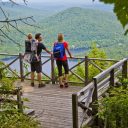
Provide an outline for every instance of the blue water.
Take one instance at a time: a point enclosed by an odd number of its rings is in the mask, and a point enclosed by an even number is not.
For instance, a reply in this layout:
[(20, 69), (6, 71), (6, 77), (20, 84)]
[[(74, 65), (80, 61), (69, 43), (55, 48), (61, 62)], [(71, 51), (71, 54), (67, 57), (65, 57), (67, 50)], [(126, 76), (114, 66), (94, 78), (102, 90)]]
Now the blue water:
[[(51, 72), (51, 61), (48, 62), (42, 66), (42, 71), (46, 74), (50, 76)], [(17, 71), (18, 73), (20, 70), (20, 64), (18, 59), (17, 61), (13, 63), (10, 67), (12, 69)], [(79, 60), (74, 60), (76, 59), (70, 60), (71, 59), (68, 60), (69, 66), (70, 68), (76, 64), (77, 64)], [(24, 64), (25, 64), (29, 65), (27, 66), (27, 70), (25, 69), (24, 67), (24, 72), (27, 71), (28, 70), (29, 72), (30, 70), (30, 64), (25, 62), (24, 60)], [(6, 60), (3, 61), (7, 64), (8, 64), (14, 60), (16, 58), (11, 59), (13, 58)], [(48, 58), (46, 58), (42, 57), (42, 63), (46, 61)], [(55, 61), (55, 65), (56, 67), (56, 63)]]
[[(46, 74), (50, 76), (51, 74), (51, 61), (48, 62), (42, 66), (42, 71)], [(17, 71), (18, 73), (20, 70), (20, 66), (19, 59), (11, 65), (10, 68)], [(88, 50), (84, 48), (80, 48), (82, 49), (73, 49), (75, 50), (72, 49), (71, 51), (74, 56), (76, 53), (86, 52)], [(70, 68), (79, 62), (79, 60), (73, 59), (69, 59), (68, 61), (69, 65), (69, 69)], [(7, 57), (3, 59), (0, 61), (6, 62), (4, 63), (8, 64), (13, 61), (16, 57)], [(25, 69), (24, 68), (24, 72), (29, 71), (30, 71), (30, 64), (25, 62), (23, 62), (29, 66), (27, 66), (27, 70)], [(42, 63), (46, 61), (48, 58), (42, 57)], [(43, 56), (47, 55), (49, 55), (43, 52), (42, 55), (45, 55)], [(56, 62), (55, 65), (56, 67)]]

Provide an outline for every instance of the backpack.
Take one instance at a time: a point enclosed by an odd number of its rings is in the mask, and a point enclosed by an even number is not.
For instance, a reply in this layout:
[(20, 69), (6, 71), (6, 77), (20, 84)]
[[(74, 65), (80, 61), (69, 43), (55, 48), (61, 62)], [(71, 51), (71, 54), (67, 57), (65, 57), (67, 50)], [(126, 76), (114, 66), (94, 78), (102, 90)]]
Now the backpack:
[(25, 53), (31, 53), (32, 51), (36, 51), (37, 49), (36, 42), (33, 38), (32, 41), (28, 40), (25, 40)]
[(34, 39), (31, 41), (31, 52), (36, 51), (37, 51), (37, 45), (38, 45)]
[(31, 45), (31, 50), (30, 63), (37, 62), (39, 62), (39, 56), (37, 56), (37, 52), (38, 42), (37, 44), (35, 40), (32, 40)]
[(31, 53), (31, 41), (29, 40), (25, 40), (25, 53)]
[(38, 62), (39, 61), (37, 57), (37, 45), (38, 45), (34, 39), (32, 41), (26, 40), (25, 43), (25, 53), (24, 60), (28, 62), (29, 63)]
[(54, 44), (53, 51), (54, 58), (58, 58), (62, 59), (64, 57), (65, 53), (65, 50), (64, 45), (65, 44), (61, 43), (58, 42)]
[(39, 61), (39, 59), (37, 58), (39, 58), (35, 52), (32, 52), (30, 56), (30, 63), (40, 62)]

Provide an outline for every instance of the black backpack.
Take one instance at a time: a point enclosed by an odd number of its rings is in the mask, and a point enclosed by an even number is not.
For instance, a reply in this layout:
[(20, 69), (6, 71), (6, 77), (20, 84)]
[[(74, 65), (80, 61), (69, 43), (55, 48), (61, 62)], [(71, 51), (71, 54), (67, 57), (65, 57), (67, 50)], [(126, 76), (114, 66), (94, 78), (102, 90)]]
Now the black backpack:
[(31, 53), (31, 41), (29, 40), (25, 40), (25, 53)]

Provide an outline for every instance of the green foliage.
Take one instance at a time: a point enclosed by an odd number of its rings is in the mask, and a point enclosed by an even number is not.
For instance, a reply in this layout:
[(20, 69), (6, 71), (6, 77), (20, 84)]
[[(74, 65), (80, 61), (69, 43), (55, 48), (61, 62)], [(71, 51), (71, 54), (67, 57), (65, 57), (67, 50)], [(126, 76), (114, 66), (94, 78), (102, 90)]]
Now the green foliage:
[[(1, 72), (0, 72), (2, 76), (2, 78), (0, 79), (0, 128), (41, 128), (40, 124), (39, 123), (36, 119), (33, 118), (23, 114), (24, 113), (19, 113), (18, 109), (17, 108), (17, 103), (15, 101), (15, 97), (11, 94), (8, 93), (6, 94), (1, 93), (2, 92), (7, 92), (14, 91), (15, 89), (14, 83), (16, 79), (14, 78), (16, 77), (12, 78), (6, 78), (6, 74), (10, 74), (8, 72), (8, 70), (0, 70)], [(4, 63), (1, 62), (0, 65), (0, 69), (4, 66), (5, 66)], [(23, 97), (22, 101), (28, 101), (28, 99), (24, 98)], [(1, 102), (1, 99), (3, 99), (3, 102)], [(24, 108), (26, 108), (25, 105)], [(5, 102), (8, 101), (10, 102)]]
[(2, 113), (1, 111), (0, 116), (0, 122), (1, 126), (0, 127), (3, 128), (41, 128), (39, 122), (32, 118), (28, 116), (24, 115), (20, 113), (15, 113), (17, 112), (13, 113), (7, 113), (9, 112), (5, 113)]
[[(69, 41), (70, 47), (71, 48), (77, 48), (75, 49), (81, 48), (85, 48), (89, 49), (92, 45), (92, 42), (96, 41), (98, 46), (99, 47), (104, 49), (107, 54), (108, 57), (113, 58), (121, 58), (127, 56), (127, 54), (128, 46), (127, 48), (128, 37), (122, 35), (123, 31), (121, 25), (117, 22), (116, 18), (111, 12), (107, 12), (94, 9), (88, 9), (73, 7), (75, 8), (70, 8), (54, 15), (44, 19), (40, 20), (36, 19), (38, 23), (35, 23), (41, 27), (41, 29), (37, 28), (36, 29), (26, 25), (20, 24), (18, 26), (19, 29), (25, 33), (30, 33), (30, 32), (34, 35), (35, 33), (40, 32), (43, 34), (44, 38), (44, 44), (51, 50), (53, 46), (53, 42), (56, 41), (56, 37), (58, 33), (62, 32), (65, 36), (65, 40)], [(17, 33), (17, 31), (11, 29), (11, 33), (7, 31), (7, 34), (11, 37), (13, 37), (15, 41), (20, 43), (23, 47), (19, 48), (18, 49), (16, 45), (12, 45), (12, 41), (4, 40), (7, 42), (2, 45), (2, 49), (0, 49), (0, 52), (6, 52), (13, 53), (24, 52), (24, 41), (26, 37), (20, 33)], [(41, 18), (40, 19), (44, 16), (39, 16)], [(21, 10), (23, 10), (22, 7)], [(30, 12), (32, 11), (33, 12), (31, 9)]]
[[(4, 68), (8, 66), (8, 65), (1, 61), (0, 62), (0, 77), (6, 78), (11, 76), (11, 78), (10, 78), (12, 81), (13, 83), (16, 79), (16, 78), (15, 74), (11, 72), (8, 68)], [(17, 73), (15, 69), (13, 72)]]
[[(95, 42), (92, 46), (92, 50), (88, 53), (88, 57), (91, 58), (98, 58), (107, 59), (107, 55), (106, 55), (105, 51), (102, 51), (104, 50), (96, 47), (96, 43)], [(97, 68), (93, 66), (95, 65), (90, 64), (89, 67), (89, 79), (91, 79), (95, 76), (100, 73), (100, 70)], [(97, 66), (103, 70), (107, 68), (111, 65), (110, 62), (108, 62), (96, 60), (91, 61), (97, 65)]]
[(90, 128), (92, 127), (85, 126), (82, 128)]
[[(128, 126), (128, 119), (127, 121), (128, 113), (127, 114), (128, 106), (128, 79), (124, 79), (126, 80), (122, 80), (122, 84), (124, 85), (118, 88), (111, 88), (111, 90), (109, 90), (109, 97), (103, 98), (100, 102), (99, 110), (100, 110), (99, 114), (98, 114), (100, 118), (102, 118), (105, 123), (105, 127), (110, 128), (127, 128)], [(125, 85), (125, 89), (124, 87)]]
[(25, 70), (25, 74), (29, 73), (29, 70), (28, 69), (30, 65), (27, 63), (23, 63), (23, 66)]
[(5, 78), (6, 77), (2, 78), (2, 80), (0, 80), (0, 90), (6, 91), (10, 91), (14, 89), (13, 83), (15, 82), (11, 79)]
[[(96, 43), (93, 43), (92, 49), (91, 50), (88, 55), (89, 58), (98, 58), (107, 59), (106, 53), (101, 49), (96, 47)], [(80, 77), (84, 79), (85, 77), (85, 64), (82, 64), (78, 66), (72, 71), (74, 72), (80, 76)], [(91, 64), (89, 64), (89, 81), (91, 81), (93, 77), (100, 73), (99, 69), (98, 69)], [(100, 61), (96, 60), (96, 61), (93, 60), (92, 62), (94, 63), (102, 69), (104, 70), (104, 69), (108, 68), (111, 64), (110, 62)], [(75, 82), (81, 82), (81, 80), (77, 78), (77, 77), (72, 74), (69, 74), (69, 80)], [(55, 71), (55, 72), (57, 76), (57, 67)], [(63, 71), (64, 73), (64, 70)]]
[(99, 48), (96, 46), (96, 42), (94, 42), (92, 46), (91, 50), (88, 54), (88, 57), (91, 58), (100, 58), (107, 59), (107, 56), (104, 50)]
[[(73, 72), (74, 72), (80, 76), (80, 77), (84, 79), (85, 77), (85, 70), (84, 65), (80, 64), (82, 65), (77, 66), (76, 69), (73, 70)], [(82, 81), (75, 76), (76, 75), (70, 74), (69, 74), (69, 80), (75, 82), (80, 82)]]
[[(114, 11), (118, 19), (121, 23), (123, 27), (123, 28), (127, 27), (128, 21), (128, 0), (121, 0), (123, 1), (115, 0), (99, 0), (107, 4), (114, 4)], [(126, 35), (128, 32), (128, 27), (125, 33)]]

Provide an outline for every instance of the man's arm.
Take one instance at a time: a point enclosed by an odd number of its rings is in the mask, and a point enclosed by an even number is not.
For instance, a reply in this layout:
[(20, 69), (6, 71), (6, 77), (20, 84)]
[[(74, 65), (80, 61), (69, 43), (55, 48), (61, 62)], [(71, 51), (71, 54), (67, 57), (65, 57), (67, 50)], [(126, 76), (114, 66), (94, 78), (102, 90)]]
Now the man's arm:
[(46, 48), (44, 44), (41, 44), (42, 49), (46, 51), (48, 54), (52, 54), (52, 52), (51, 52)]
[(48, 49), (45, 49), (45, 50), (47, 53), (52, 55), (52, 51), (51, 53)]

